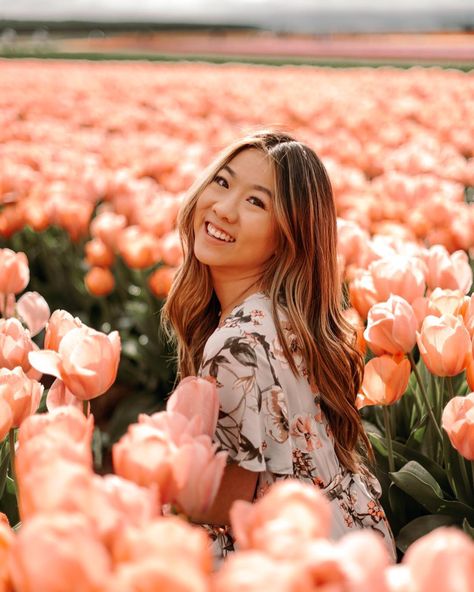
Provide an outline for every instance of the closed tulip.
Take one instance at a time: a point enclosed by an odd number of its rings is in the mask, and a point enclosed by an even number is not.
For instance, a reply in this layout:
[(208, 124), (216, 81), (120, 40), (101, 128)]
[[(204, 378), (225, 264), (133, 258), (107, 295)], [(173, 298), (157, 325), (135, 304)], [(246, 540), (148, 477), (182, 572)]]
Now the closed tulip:
[(238, 500), (233, 503), (230, 512), (231, 525), (237, 542), (241, 549), (258, 550), (263, 551), (277, 558), (283, 558), (288, 557), (289, 550), (294, 548), (295, 543), (303, 545), (311, 540), (319, 538), (326, 538), (330, 535), (331, 521), (331, 509), (328, 501), (319, 489), (295, 479), (288, 479), (282, 481), (278, 481), (271, 486), (268, 492), (255, 503)]
[(448, 250), (442, 245), (434, 245), (429, 250), (425, 258), (428, 270), (427, 275), (427, 284), (430, 289), (440, 288), (454, 290), (459, 290), (464, 294), (468, 293), (472, 284), (473, 278), (468, 256), (465, 251), (459, 251), (449, 254)]
[(113, 264), (115, 258), (113, 250), (108, 246), (100, 238), (95, 238), (86, 243), (84, 248), (86, 261), (90, 266), (109, 267)]
[(363, 381), (357, 401), (357, 408), (369, 405), (391, 405), (401, 398), (407, 388), (411, 370), (410, 362), (403, 355), (399, 354), (394, 356), (384, 355), (369, 360), (365, 367)]
[(446, 431), (453, 446), (462, 456), (469, 460), (474, 460), (474, 392), (464, 396), (456, 396), (449, 401), (444, 409), (442, 416), (442, 428)]
[(162, 266), (153, 272), (148, 279), (148, 284), (151, 291), (157, 298), (166, 298), (170, 290), (176, 272), (176, 268), (166, 266)]
[(28, 328), (32, 337), (37, 335), (46, 325), (50, 317), (50, 311), (49, 306), (44, 298), (38, 292), (27, 292), (18, 299), (16, 306), (16, 312)]
[(121, 346), (119, 333), (115, 331), (107, 335), (86, 327), (70, 330), (62, 339), (59, 345), (58, 352), (47, 350), (30, 353), (29, 358), (31, 364), (40, 371), (55, 376), (63, 381), (66, 387), (80, 400), (89, 400), (99, 396), (107, 391), (115, 380), (119, 363)]
[(115, 251), (117, 246), (117, 242), (121, 231), (127, 226), (127, 220), (125, 216), (111, 211), (104, 211), (97, 215), (92, 221), (90, 225), (90, 231), (92, 236), (101, 240), (107, 247), (113, 251)]
[(364, 337), (367, 343), (375, 355), (404, 353), (408, 353), (412, 350), (416, 343), (416, 338), (417, 320), (413, 310), (409, 303), (402, 297), (393, 295), (386, 302), (375, 304), (370, 310), (368, 314), (367, 328), (364, 332)]
[(363, 319), (366, 319), (369, 311), (372, 306), (379, 301), (379, 298), (374, 284), (372, 275), (367, 271), (358, 274), (349, 285), (350, 299), (352, 305), (357, 311)]
[(419, 259), (415, 257), (407, 257), (398, 255), (381, 259), (373, 262), (369, 265), (369, 270), (372, 275), (374, 284), (378, 297), (377, 301), (384, 301), (388, 299), (390, 295), (399, 295), (411, 304), (417, 298), (423, 296), (426, 288), (425, 279), (425, 271), (423, 262)]
[(420, 353), (426, 366), (431, 373), (438, 376), (453, 376), (458, 374), (468, 366), (471, 347), (471, 342), (469, 334), (461, 318), (450, 314), (439, 317), (428, 315), (422, 324), (421, 331), (417, 333), (417, 341)]
[(0, 398), (9, 405), (12, 413), (12, 427), (19, 427), (26, 417), (36, 412), (39, 406), (44, 387), (37, 381), (29, 378), (20, 367), (10, 370), (4, 368), (0, 368)]
[(10, 430), (13, 426), (13, 414), (12, 410), (10, 406), (4, 399), (0, 398), (0, 442), (4, 440)]
[(474, 543), (468, 535), (458, 529), (451, 527), (441, 527), (418, 539), (410, 546), (404, 556), (402, 564), (408, 568), (415, 589), (420, 592), (471, 592), (474, 580)]
[(16, 294), (22, 292), (28, 284), (30, 279), (30, 275), (27, 255), (23, 252), (15, 252), (8, 248), (0, 249), (0, 293), (5, 294)]
[(90, 294), (100, 297), (106, 296), (112, 292), (115, 286), (115, 281), (114, 276), (110, 269), (96, 266), (91, 268), (85, 275), (84, 280), (86, 287)]
[(65, 513), (59, 512), (52, 514), (39, 514), (26, 522), (19, 531), (11, 548), (9, 563), (14, 589), (20, 591), (35, 591), (64, 592), (65, 586), (83, 592), (102, 592), (112, 574), (111, 560), (105, 548), (99, 540), (94, 526), (88, 517), (77, 513)]
[(202, 422), (202, 433), (212, 437), (216, 429), (219, 410), (219, 398), (215, 384), (207, 380), (201, 378), (189, 376), (181, 380), (177, 387), (169, 398), (166, 407), (167, 411), (174, 411), (179, 413), (191, 420), (195, 415), (200, 418)]
[(464, 293), (459, 290), (454, 290), (438, 288), (435, 288), (428, 298), (427, 309), (428, 307), (428, 314), (439, 316), (446, 314), (460, 315), (464, 317), (470, 305), (470, 298), (464, 295)]

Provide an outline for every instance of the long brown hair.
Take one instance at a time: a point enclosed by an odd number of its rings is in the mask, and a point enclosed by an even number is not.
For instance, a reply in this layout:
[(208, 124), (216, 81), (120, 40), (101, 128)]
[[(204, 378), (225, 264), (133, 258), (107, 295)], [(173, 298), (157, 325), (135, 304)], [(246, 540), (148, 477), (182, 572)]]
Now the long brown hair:
[(302, 350), (311, 383), (318, 386), (322, 405), (334, 437), (336, 453), (342, 465), (354, 472), (360, 468), (359, 452), (365, 449), (372, 458), (370, 444), (364, 431), (355, 402), (363, 375), (364, 361), (355, 344), (355, 332), (342, 315), (344, 304), (336, 253), (337, 241), (336, 212), (331, 184), (326, 169), (314, 151), (285, 132), (263, 129), (247, 135), (222, 150), (190, 188), (178, 216), (178, 227), (184, 258), (176, 274), (166, 302), (162, 308), (161, 323), (167, 337), (177, 345), (177, 380), (197, 373), (206, 342), (218, 325), (219, 302), (214, 291), (209, 268), (196, 258), (193, 251), (194, 239), (193, 221), (196, 203), (201, 193), (223, 166), (244, 149), (256, 148), (264, 152), (272, 161), (275, 184), (274, 210), (278, 229), (278, 256), (271, 258), (260, 282), (261, 289), (270, 297), (277, 334), (292, 372), (298, 378), (298, 371), (278, 318), (277, 307), (284, 303), (289, 321)]

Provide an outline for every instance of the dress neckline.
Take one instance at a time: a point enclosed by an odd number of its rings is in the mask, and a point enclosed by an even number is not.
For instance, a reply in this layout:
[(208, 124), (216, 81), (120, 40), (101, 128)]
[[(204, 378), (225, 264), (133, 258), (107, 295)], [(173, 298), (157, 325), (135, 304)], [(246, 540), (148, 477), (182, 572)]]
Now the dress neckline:
[(231, 317), (234, 310), (241, 307), (250, 299), (254, 297), (267, 297), (267, 296), (264, 292), (260, 291), (249, 294), (241, 302), (235, 305), (228, 314), (223, 318), (219, 318), (219, 321), (218, 328), (222, 327), (225, 320)]

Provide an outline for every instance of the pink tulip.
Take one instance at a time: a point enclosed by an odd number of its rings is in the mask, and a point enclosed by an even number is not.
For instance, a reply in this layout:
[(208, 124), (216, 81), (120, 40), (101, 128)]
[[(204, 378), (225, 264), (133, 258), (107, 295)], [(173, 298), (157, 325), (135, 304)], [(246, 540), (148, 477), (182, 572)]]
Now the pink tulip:
[(105, 393), (115, 381), (120, 357), (120, 338), (117, 330), (107, 335), (83, 326), (83, 328), (70, 330), (61, 340), (58, 352), (47, 350), (30, 353), (29, 358), (31, 365), (44, 373), (53, 375), (62, 380), (69, 391), (80, 400), (89, 400)]
[(137, 562), (143, 559), (152, 559), (160, 557), (166, 560), (178, 561), (185, 555), (187, 564), (192, 566), (202, 573), (210, 573), (212, 568), (212, 557), (207, 534), (201, 527), (192, 525), (175, 516), (161, 517), (150, 520), (139, 527), (128, 527), (124, 529), (114, 542), (113, 553), (114, 561), (118, 563), (128, 563)]
[(188, 564), (181, 558), (171, 561), (158, 557), (139, 560), (129, 564), (119, 565), (105, 592), (129, 592), (133, 591), (142, 592), (208, 592), (208, 578)]
[(442, 428), (446, 431), (453, 446), (462, 456), (469, 460), (474, 461), (474, 392), (464, 396), (457, 396), (451, 399), (445, 407), (442, 416)]
[(364, 271), (354, 278), (349, 287), (350, 294), (350, 298), (352, 305), (363, 318), (367, 318), (368, 312), (373, 305), (379, 301), (379, 298), (374, 284), (372, 275), (368, 271)]
[(58, 351), (60, 343), (65, 334), (76, 328), (80, 328), (84, 326), (78, 317), (74, 317), (66, 311), (59, 309), (54, 311), (50, 317), (46, 327), (44, 342), (44, 349)]
[(378, 301), (383, 301), (388, 299), (390, 295), (399, 295), (411, 304), (417, 298), (423, 296), (426, 288), (425, 281), (425, 270), (423, 262), (419, 259), (414, 257), (407, 257), (398, 255), (381, 259), (373, 262), (369, 265), (369, 270), (372, 275), (374, 284), (378, 297)]
[(435, 288), (428, 298), (428, 314), (439, 316), (446, 314), (460, 315), (464, 316), (470, 304), (470, 298), (466, 296), (459, 290), (452, 290), (439, 288)]
[(162, 503), (169, 503), (175, 496), (179, 486), (184, 486), (183, 482), (178, 483), (173, 467), (173, 455), (176, 451), (176, 447), (170, 442), (165, 432), (161, 432), (149, 425), (142, 423), (129, 425), (127, 433), (112, 447), (113, 464), (115, 473), (142, 486), (157, 485)]
[[(261, 551), (240, 551), (227, 558), (219, 571), (214, 574), (211, 588), (212, 592), (261, 592), (266, 589), (272, 592), (312, 592), (316, 590), (326, 591), (317, 586), (317, 582), (313, 583), (306, 573), (297, 562), (281, 561), (272, 557)], [(341, 592), (338, 588), (329, 589), (325, 592)]]
[(5, 294), (16, 294), (21, 292), (25, 289), (29, 282), (30, 276), (27, 255), (23, 252), (15, 252), (8, 248), (0, 249), (0, 293)]
[(18, 440), (20, 448), (29, 440), (39, 435), (56, 435), (61, 438), (66, 437), (70, 440), (83, 444), (86, 449), (91, 445), (94, 426), (94, 421), (93, 416), (85, 417), (83, 413), (76, 409), (71, 407), (63, 407), (52, 410), (48, 413), (31, 415), (25, 419), (20, 428), (18, 434)]
[(13, 371), (5, 368), (0, 368), (0, 398), (9, 405), (12, 413), (12, 427), (19, 427), (22, 422), (30, 415), (36, 412), (39, 406), (44, 388), (40, 383), (35, 380), (29, 379), (20, 367), (16, 367)]
[(376, 304), (369, 310), (367, 327), (364, 333), (364, 337), (367, 343), (375, 355), (405, 353), (410, 353), (416, 343), (416, 338), (417, 320), (410, 304), (400, 296), (390, 296), (386, 302)]
[(179, 266), (182, 262), (183, 258), (183, 252), (178, 232), (177, 230), (173, 230), (162, 237), (160, 241), (161, 259), (167, 265), (173, 267)]
[[(62, 380), (56, 379), (49, 389), (46, 399), (46, 406), (49, 412), (55, 409), (67, 406), (73, 407), (83, 412), (84, 408), (84, 402), (77, 398), (66, 386)], [(87, 415), (90, 411), (90, 402), (87, 405)]]
[(97, 215), (92, 221), (90, 225), (90, 231), (92, 236), (101, 239), (111, 250), (116, 251), (117, 243), (121, 231), (127, 226), (127, 220), (125, 216), (109, 211), (104, 211)]
[(186, 443), (182, 443), (174, 458), (174, 474), (182, 474), (182, 479), (177, 479), (183, 483), (173, 501), (188, 516), (199, 516), (208, 511), (215, 500), (224, 471), (228, 453), (224, 451), (216, 453), (217, 444), (212, 444), (211, 438), (205, 434), (191, 439)]
[(430, 372), (437, 376), (453, 376), (458, 374), (468, 366), (471, 347), (471, 342), (469, 334), (463, 323), (462, 318), (450, 314), (446, 314), (439, 317), (428, 315), (422, 324), (421, 331), (417, 333), (417, 343), (424, 362)]
[(9, 563), (14, 589), (23, 592), (43, 591), (54, 592), (62, 592), (73, 583), (74, 589), (83, 592), (102, 592), (111, 576), (111, 562), (106, 550), (97, 537), (94, 526), (86, 516), (76, 513), (57, 513), (50, 515), (37, 515), (26, 522), (19, 531), (12, 546)]
[(19, 299), (16, 305), (17, 313), (28, 328), (32, 336), (37, 335), (46, 325), (50, 316), (50, 309), (45, 299), (38, 292), (25, 292)]
[(40, 375), (33, 369), (28, 358), (29, 353), (39, 349), (31, 339), (29, 331), (24, 328), (19, 320), (15, 318), (0, 319), (0, 367), (11, 369), (19, 366), (32, 378), (39, 378)]
[(356, 222), (338, 217), (337, 221), (338, 243), (338, 251), (344, 258), (347, 265), (355, 264), (359, 266), (362, 262), (364, 254), (367, 250), (367, 246), (370, 236), (367, 231), (362, 229)]
[(466, 295), (469, 291), (473, 280), (472, 270), (469, 264), (468, 254), (464, 251), (457, 251), (450, 255), (446, 248), (441, 245), (435, 245), (429, 249), (425, 259), (428, 271), (427, 274), (427, 284), (430, 289), (441, 288), (453, 290), (459, 290)]
[(474, 543), (470, 537), (458, 529), (451, 527), (440, 527), (417, 540), (409, 547), (403, 558), (403, 565), (408, 567), (415, 589), (419, 592), (471, 592), (474, 580)]
[(268, 492), (255, 503), (238, 500), (233, 503), (230, 512), (231, 525), (237, 542), (241, 549), (249, 549), (263, 551), (277, 558), (287, 557), (290, 551), (295, 552), (300, 545), (304, 546), (308, 542), (314, 539), (328, 537), (330, 532), (331, 512), (330, 504), (321, 492), (315, 487), (294, 479), (280, 480), (271, 486)]
[(391, 405), (401, 398), (408, 386), (411, 369), (409, 360), (400, 354), (393, 356), (384, 355), (369, 360), (365, 367), (363, 380), (356, 404), (359, 409), (365, 406), (372, 405)]
[(2, 442), (7, 435), (10, 430), (13, 426), (13, 413), (11, 408), (7, 401), (0, 397), (0, 442)]
[(212, 437), (216, 429), (219, 410), (219, 399), (215, 384), (205, 379), (190, 376), (181, 380), (177, 387), (168, 400), (166, 407), (167, 411), (173, 411), (179, 413), (190, 419), (197, 415), (202, 421), (202, 433), (206, 434)]
[(8, 560), (11, 548), (15, 540), (15, 536), (14, 532), (8, 523), (8, 520), (0, 520), (0, 592), (11, 592), (12, 587), (9, 569)]

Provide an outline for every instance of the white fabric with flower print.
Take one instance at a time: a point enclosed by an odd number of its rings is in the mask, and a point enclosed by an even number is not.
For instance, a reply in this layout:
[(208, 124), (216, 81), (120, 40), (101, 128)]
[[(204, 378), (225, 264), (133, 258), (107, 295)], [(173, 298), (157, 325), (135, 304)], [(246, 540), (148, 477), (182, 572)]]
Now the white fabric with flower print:
[[(220, 401), (220, 412), (215, 437), (221, 448), (229, 452), (229, 461), (234, 461), (247, 470), (259, 472), (256, 499), (265, 493), (269, 486), (277, 480), (291, 477), (315, 484), (326, 494), (333, 508), (332, 537), (334, 541), (357, 528), (369, 528), (380, 533), (391, 553), (395, 557), (393, 537), (379, 500), (381, 489), (377, 479), (367, 471), (356, 474), (347, 472), (340, 464), (334, 449), (333, 436), (320, 405), (320, 394), (310, 386), (302, 354), (283, 307), (279, 308), (278, 315), (298, 369), (298, 377), (294, 376), (284, 356), (273, 319), (271, 299), (261, 291), (249, 296), (231, 311), (206, 342), (198, 375), (215, 377)], [(213, 540), (213, 550), (217, 559), (236, 549), (230, 528), (214, 528), (205, 526)]]

